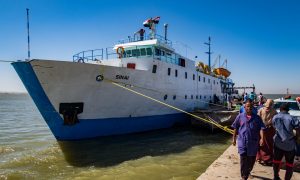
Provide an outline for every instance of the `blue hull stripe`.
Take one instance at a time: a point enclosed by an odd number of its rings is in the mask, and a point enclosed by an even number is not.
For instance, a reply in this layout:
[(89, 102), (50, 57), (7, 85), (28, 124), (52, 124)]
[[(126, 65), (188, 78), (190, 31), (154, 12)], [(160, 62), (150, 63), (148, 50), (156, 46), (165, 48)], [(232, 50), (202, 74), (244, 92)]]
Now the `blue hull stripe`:
[(189, 121), (185, 114), (173, 114), (161, 115), (138, 117), (115, 118), (99, 119), (79, 119), (80, 122), (76, 124), (71, 126), (63, 125), (63, 120), (59, 114), (50, 102), (34, 72), (29, 62), (16, 62), (12, 64), (22, 81), (33, 100), (38, 108), (49, 127), (54, 135), (58, 140), (75, 140), (91, 138), (102, 136), (105, 136), (130, 133), (137, 132), (147, 131), (156, 129), (167, 128), (177, 123), (184, 124), (188, 124)]

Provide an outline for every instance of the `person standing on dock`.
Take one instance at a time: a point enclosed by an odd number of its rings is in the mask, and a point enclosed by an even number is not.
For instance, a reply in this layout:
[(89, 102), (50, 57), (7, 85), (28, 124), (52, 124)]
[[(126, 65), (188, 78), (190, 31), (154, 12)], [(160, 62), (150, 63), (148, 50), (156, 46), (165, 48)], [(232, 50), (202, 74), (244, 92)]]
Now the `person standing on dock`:
[(260, 91), (260, 93), (258, 97), (258, 104), (259, 106), (263, 105), (264, 99), (264, 97)]
[(265, 129), (265, 125), (260, 117), (252, 111), (253, 105), (251, 100), (247, 100), (245, 106), (245, 112), (239, 114), (236, 118), (232, 125), (234, 129), (233, 139), (232, 143), (235, 147), (236, 143), (237, 134), (238, 136), (238, 152), (240, 155), (240, 171), (242, 179), (248, 179), (249, 176), (254, 166), (259, 145), (263, 145), (263, 129)]
[(258, 114), (261, 118), (266, 128), (263, 132), (264, 134), (263, 142), (263, 146), (260, 146), (259, 150), (257, 154), (257, 158), (258, 162), (264, 165), (271, 165), (273, 161), (273, 137), (275, 134), (275, 130), (272, 125), (272, 119), (277, 113), (275, 109), (273, 108), (274, 102), (272, 99), (268, 99), (262, 108), (258, 110)]
[(293, 172), (294, 161), (295, 153), (296, 141), (294, 137), (293, 130), (295, 129), (299, 130), (298, 129), (300, 126), (299, 120), (297, 118), (293, 117), (288, 113), (289, 109), (289, 105), (287, 103), (283, 103), (280, 107), (280, 113), (274, 116), (272, 120), (273, 125), (276, 130), (276, 133), (274, 137), (274, 155), (273, 164), (274, 178), (275, 180), (279, 180), (280, 179), (279, 174), (280, 167), (282, 162), (281, 161), (284, 155), (285, 158), (286, 164), (286, 169), (285, 180), (290, 180), (292, 176)]

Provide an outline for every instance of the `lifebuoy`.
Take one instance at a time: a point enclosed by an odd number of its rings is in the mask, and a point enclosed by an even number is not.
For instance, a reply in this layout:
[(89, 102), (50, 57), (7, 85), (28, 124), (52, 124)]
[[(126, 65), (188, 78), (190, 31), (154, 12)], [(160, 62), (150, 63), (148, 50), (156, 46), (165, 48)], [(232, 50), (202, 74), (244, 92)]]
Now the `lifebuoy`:
[(122, 58), (123, 55), (125, 51), (123, 47), (121, 46), (120, 46), (116, 49), (116, 53), (117, 53), (119, 57), (117, 58)]

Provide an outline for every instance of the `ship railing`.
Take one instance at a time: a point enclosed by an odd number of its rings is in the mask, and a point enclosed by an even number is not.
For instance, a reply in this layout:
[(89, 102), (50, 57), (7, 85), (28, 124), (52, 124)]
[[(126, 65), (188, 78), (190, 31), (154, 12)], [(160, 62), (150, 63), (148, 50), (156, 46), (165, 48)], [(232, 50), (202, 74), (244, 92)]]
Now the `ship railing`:
[(104, 49), (103, 48), (101, 49), (88, 50), (80, 52), (74, 55), (73, 56), (73, 62), (83, 62), (94, 61), (98, 61), (106, 59), (106, 60), (114, 58), (117, 58), (118, 56), (116, 52), (113, 48), (114, 47), (108, 47)]
[(92, 50), (88, 50), (80, 52), (74, 55), (73, 56), (73, 62), (77, 62), (84, 61), (82, 62), (92, 61), (103, 60), (103, 49), (96, 49)]
[(158, 34), (155, 34), (154, 38), (153, 35), (149, 34), (150, 35), (144, 35), (144, 36), (142, 39), (141, 36), (135, 34), (133, 37), (129, 36), (128, 37), (127, 39), (123, 39), (118, 41), (117, 44), (123, 44), (133, 42), (135, 42), (149, 40), (157, 39), (157, 40), (170, 46), (171, 48), (173, 44), (171, 40), (165, 39), (165, 37)]

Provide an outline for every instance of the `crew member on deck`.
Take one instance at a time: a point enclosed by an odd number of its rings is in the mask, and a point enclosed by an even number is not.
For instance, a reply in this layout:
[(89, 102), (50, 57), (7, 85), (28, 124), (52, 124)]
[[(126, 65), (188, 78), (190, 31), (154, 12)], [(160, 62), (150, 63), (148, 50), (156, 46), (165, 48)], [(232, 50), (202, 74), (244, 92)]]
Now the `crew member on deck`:
[(144, 40), (144, 36), (145, 30), (142, 28), (138, 31), (140, 36), (140, 41), (143, 41)]

